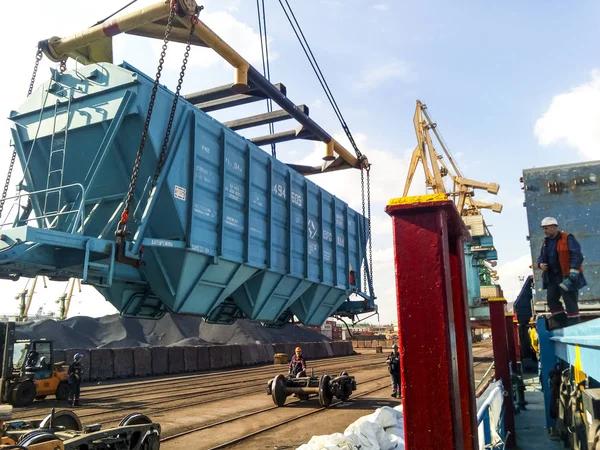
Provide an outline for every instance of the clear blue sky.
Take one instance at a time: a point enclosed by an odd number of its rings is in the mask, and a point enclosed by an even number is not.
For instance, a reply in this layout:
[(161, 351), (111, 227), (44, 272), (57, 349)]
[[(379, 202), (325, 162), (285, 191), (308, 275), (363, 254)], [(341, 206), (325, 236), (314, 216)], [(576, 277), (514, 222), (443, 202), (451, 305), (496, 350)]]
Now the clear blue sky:
[[(596, 130), (600, 114), (600, 78), (596, 47), (600, 39), (600, 4), (596, 1), (533, 1), (523, 2), (427, 1), (289, 0), (351, 129), (358, 138), (363, 151), (372, 156), (375, 218), (376, 286), (380, 300), (382, 321), (394, 320), (394, 285), (391, 258), (391, 225), (382, 210), (388, 198), (402, 195), (409, 155), (416, 142), (412, 122), (416, 98), (425, 102), (466, 177), (501, 184), (500, 194), (492, 200), (505, 204), (503, 214), (486, 214), (499, 253), (501, 281), (509, 301), (518, 287), (517, 275), (527, 275), (528, 233), (519, 180), (522, 169), (600, 158), (600, 136)], [(4, 117), (23, 100), (29, 80), (36, 41), (53, 35), (64, 36), (85, 28), (127, 3), (123, 0), (107, 0), (83, 11), (76, 0), (39, 1), (33, 1), (38, 14), (27, 18), (31, 26), (8, 24), (0, 33), (4, 42), (15, 42), (7, 49), (6, 60), (12, 62), (0, 77), (4, 85), (12, 86), (1, 105)], [(265, 0), (270, 41), (272, 81), (286, 83), (290, 99), (310, 106), (312, 115), (333, 134), (343, 133), (303, 54), (277, 0)], [(208, 0), (200, 16), (259, 69), (260, 52), (255, 0)], [(189, 92), (230, 82), (234, 73), (206, 50), (194, 48), (183, 91)], [(115, 62), (126, 61), (154, 76), (160, 42), (120, 36), (115, 39)], [(359, 208), (359, 177), (356, 172), (314, 179), (332, 192)], [(321, 149), (310, 142), (280, 146), (279, 154), (284, 161), (308, 160), (318, 164)], [(172, 89), (178, 73), (181, 53), (170, 49), (163, 80)], [(95, 315), (109, 311), (95, 295), (88, 305), (81, 301), (79, 312)], [(0, 7), (8, 18), (20, 13), (17, 4), (8, 2)], [(10, 154), (5, 150), (0, 161), (0, 173), (4, 175)], [(4, 121), (0, 135), (2, 144), (8, 141), (8, 122)], [(48, 77), (47, 64), (43, 63), (37, 82)], [(266, 109), (263, 103), (247, 108), (248, 112)], [(129, 10), (152, 2), (140, 0)], [(277, 124), (278, 132), (292, 127), (285, 124)], [(2, 311), (14, 309), (15, 305), (3, 306)]]

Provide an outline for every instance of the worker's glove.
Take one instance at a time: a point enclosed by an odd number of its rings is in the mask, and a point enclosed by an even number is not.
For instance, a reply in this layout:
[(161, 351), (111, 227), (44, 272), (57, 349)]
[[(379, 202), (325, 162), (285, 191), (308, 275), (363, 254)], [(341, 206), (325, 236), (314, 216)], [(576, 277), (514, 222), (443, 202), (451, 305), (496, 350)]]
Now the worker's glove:
[(80, 378), (81, 377), (77, 374), (75, 374), (75, 377), (78, 381)]
[(569, 275), (569, 279), (574, 283), (576, 282), (578, 278), (579, 272), (577, 269), (571, 269)]

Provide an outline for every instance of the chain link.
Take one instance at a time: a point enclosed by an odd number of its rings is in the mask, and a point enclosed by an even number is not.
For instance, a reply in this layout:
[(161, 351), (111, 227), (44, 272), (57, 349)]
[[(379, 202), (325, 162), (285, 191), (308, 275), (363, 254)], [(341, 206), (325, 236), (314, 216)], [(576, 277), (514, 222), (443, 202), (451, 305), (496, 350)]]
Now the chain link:
[[(364, 171), (361, 167), (360, 171), (361, 175), (361, 191), (362, 205), (363, 227), (363, 242), (366, 246), (367, 234), (366, 217), (365, 194), (365, 176)], [(367, 276), (366, 257), (365, 260), (365, 264), (363, 272), (363, 282), (362, 291), (366, 293), (367, 285)]]
[(122, 213), (121, 218), (116, 231), (116, 235), (122, 237), (127, 234), (127, 225), (129, 217), (129, 213), (140, 168), (143, 152), (147, 137), (151, 118), (153, 110), (163, 66), (174, 17), (177, 11), (178, 4), (176, 1), (171, 3), (171, 9), (168, 17), (163, 44), (156, 75), (151, 94), (148, 110), (144, 127), (131, 178), (124, 209)]
[[(12, 173), (16, 159), (16, 149), (14, 149), (12, 153), (11, 160), (9, 166), (5, 183), (0, 201), (0, 218), (2, 215), (4, 206), (12, 175)], [(43, 56), (42, 48), (38, 46), (36, 53), (36, 55), (34, 67), (28, 90), (27, 96), (30, 96), (33, 90), (37, 73), (39, 66), (39, 64)]]
[(42, 48), (38, 47), (36, 54), (36, 57), (33, 71), (32, 76), (29, 87), (27, 96), (30, 96), (33, 90), (34, 85), (39, 65), (40, 62), (43, 56)]
[(368, 234), (369, 238), (368, 242), (369, 264), (370, 277), (371, 279), (370, 292), (371, 296), (374, 296), (374, 290), (372, 285), (374, 279), (374, 275), (372, 251), (372, 231), (371, 208), (371, 204), (370, 181), (370, 165), (366, 168), (367, 188), (367, 212), (369, 224), (368, 225)]
[(175, 94), (166, 130), (162, 148), (157, 165), (153, 180), (155, 184), (159, 176), (166, 161), (168, 144), (171, 132), (180, 93), (184, 77), (191, 48), (191, 42), (197, 22), (197, 16), (192, 16), (189, 36), (186, 44), (186, 48)]

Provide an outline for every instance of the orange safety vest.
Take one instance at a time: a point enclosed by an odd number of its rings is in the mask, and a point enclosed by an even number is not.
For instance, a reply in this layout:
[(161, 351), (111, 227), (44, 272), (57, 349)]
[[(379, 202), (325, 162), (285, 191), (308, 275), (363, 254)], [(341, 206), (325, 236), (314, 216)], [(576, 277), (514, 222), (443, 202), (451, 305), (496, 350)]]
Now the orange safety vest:
[[(570, 252), (568, 246), (568, 236), (571, 234), (562, 231), (557, 243), (557, 251), (559, 262), (563, 276), (569, 276), (570, 270)], [(579, 273), (583, 273), (582, 267), (580, 265), (579, 269)]]

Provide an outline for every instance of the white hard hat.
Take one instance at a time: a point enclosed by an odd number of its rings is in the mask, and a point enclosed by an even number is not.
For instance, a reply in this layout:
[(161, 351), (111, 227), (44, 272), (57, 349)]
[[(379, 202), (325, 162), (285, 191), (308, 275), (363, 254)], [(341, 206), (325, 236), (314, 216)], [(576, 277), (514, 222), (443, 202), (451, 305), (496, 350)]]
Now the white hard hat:
[(558, 222), (556, 218), (552, 217), (546, 217), (542, 220), (541, 225), (542, 227), (547, 226), (553, 225), (557, 225), (558, 227)]

